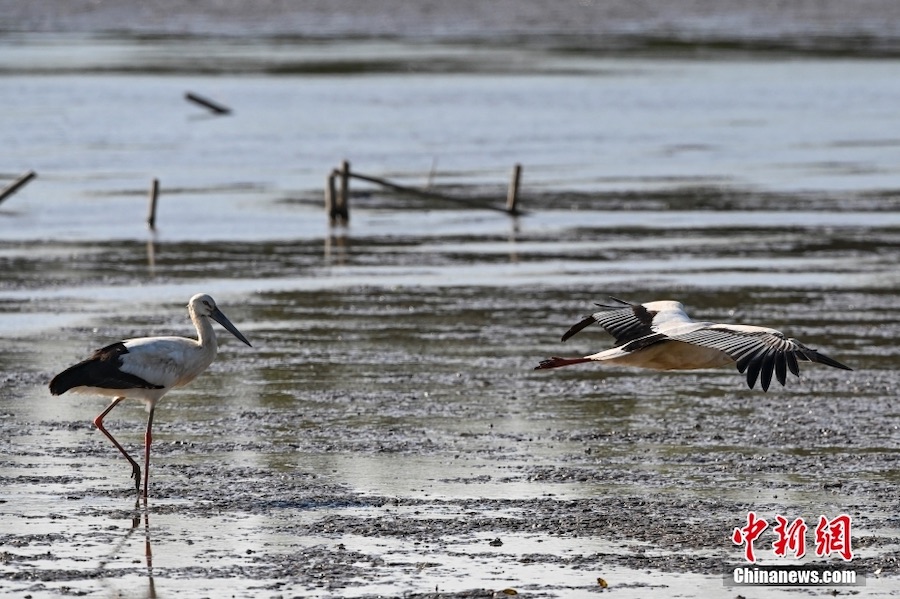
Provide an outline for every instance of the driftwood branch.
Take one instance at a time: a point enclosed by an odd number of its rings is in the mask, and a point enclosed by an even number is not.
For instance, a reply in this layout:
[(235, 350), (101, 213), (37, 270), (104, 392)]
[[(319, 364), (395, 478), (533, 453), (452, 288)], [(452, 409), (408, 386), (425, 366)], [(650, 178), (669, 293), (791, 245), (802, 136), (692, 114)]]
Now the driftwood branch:
[(0, 203), (8, 197), (14, 194), (32, 179), (36, 177), (36, 173), (32, 170), (25, 173), (16, 179), (3, 189), (0, 192)]
[(397, 184), (382, 178), (351, 172), (349, 177), (377, 184), (390, 189), (400, 192), (413, 194), (428, 198), (442, 200), (466, 205), (471, 207), (496, 211), (507, 212), (507, 208), (482, 203), (478, 200), (449, 196), (432, 191), (404, 185)]
[(231, 113), (231, 109), (215, 102), (209, 99), (188, 91), (185, 95), (185, 99), (193, 102), (206, 108), (215, 114), (224, 115)]

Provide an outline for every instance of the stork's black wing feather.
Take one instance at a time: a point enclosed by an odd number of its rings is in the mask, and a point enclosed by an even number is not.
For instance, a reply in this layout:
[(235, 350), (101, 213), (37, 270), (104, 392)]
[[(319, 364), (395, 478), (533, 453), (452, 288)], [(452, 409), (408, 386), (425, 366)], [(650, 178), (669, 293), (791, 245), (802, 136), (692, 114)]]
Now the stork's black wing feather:
[(631, 341), (645, 337), (654, 333), (651, 327), (655, 312), (650, 311), (640, 304), (633, 304), (610, 296), (609, 302), (596, 304), (601, 309), (573, 326), (563, 335), (562, 340), (565, 341), (591, 324), (596, 323), (614, 337), (616, 346), (622, 345)]
[(764, 391), (768, 389), (772, 380), (773, 374), (780, 384), (785, 385), (787, 370), (799, 377), (798, 360), (816, 362), (833, 367), (848, 370), (853, 369), (813, 349), (808, 348), (795, 339), (786, 338), (778, 331), (761, 327), (718, 325), (712, 325), (679, 335), (669, 336), (673, 339), (720, 350), (735, 360), (737, 369), (741, 374), (746, 373), (748, 386), (753, 389), (758, 379)]
[(138, 376), (120, 371), (123, 355), (129, 353), (127, 347), (120, 341), (98, 350), (89, 358), (65, 370), (54, 377), (49, 384), (50, 391), (54, 395), (60, 395), (73, 388), (81, 386), (114, 389), (131, 389), (135, 388), (154, 389), (162, 389), (162, 386), (150, 383)]

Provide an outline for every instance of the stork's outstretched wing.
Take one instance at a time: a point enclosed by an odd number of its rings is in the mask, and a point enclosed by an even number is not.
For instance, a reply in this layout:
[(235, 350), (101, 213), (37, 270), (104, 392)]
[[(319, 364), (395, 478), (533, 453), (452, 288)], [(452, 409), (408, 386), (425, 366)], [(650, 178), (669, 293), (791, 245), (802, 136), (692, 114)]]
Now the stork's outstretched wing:
[(764, 391), (769, 388), (773, 374), (780, 384), (785, 385), (787, 370), (799, 377), (799, 368), (798, 361), (816, 362), (839, 369), (853, 370), (847, 366), (813, 349), (807, 347), (795, 339), (787, 338), (780, 332), (769, 328), (743, 325), (717, 324), (680, 334), (670, 336), (671, 339), (720, 350), (735, 360), (738, 371), (742, 374), (746, 372), (748, 385), (752, 390), (758, 378)]

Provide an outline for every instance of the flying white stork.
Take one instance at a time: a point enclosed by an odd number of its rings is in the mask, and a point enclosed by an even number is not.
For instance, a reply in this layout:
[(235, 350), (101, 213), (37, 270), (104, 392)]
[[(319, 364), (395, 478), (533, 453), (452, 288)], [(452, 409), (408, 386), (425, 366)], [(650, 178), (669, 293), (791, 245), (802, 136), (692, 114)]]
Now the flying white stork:
[(693, 321), (685, 312), (682, 303), (674, 301), (656, 301), (643, 304), (633, 304), (611, 297), (609, 302), (598, 305), (600, 310), (571, 327), (562, 337), (563, 342), (593, 323), (599, 324), (616, 340), (613, 348), (580, 358), (553, 357), (541, 362), (535, 369), (547, 369), (594, 361), (606, 361), (616, 364), (659, 370), (682, 370), (712, 368), (735, 363), (739, 372), (746, 373), (748, 386), (752, 389), (759, 378), (763, 390), (767, 392), (774, 374), (779, 383), (785, 386), (787, 370), (799, 377), (798, 361), (816, 362), (840, 369), (853, 370), (847, 366), (773, 329), (759, 326), (723, 324)]
[(147, 497), (152, 425), (156, 403), (171, 389), (186, 386), (212, 363), (217, 353), (217, 340), (210, 319), (215, 320), (246, 345), (252, 345), (217, 307), (213, 298), (205, 294), (196, 294), (188, 302), (189, 314), (198, 334), (198, 340), (173, 336), (136, 338), (114, 343), (96, 351), (91, 357), (61, 372), (51, 380), (49, 387), (52, 395), (60, 395), (68, 391), (97, 394), (114, 397), (109, 406), (94, 419), (94, 424), (115, 446), (130, 463), (137, 492), (141, 493), (140, 485), (141, 467), (103, 425), (103, 420), (110, 411), (124, 399), (136, 399), (145, 402), (149, 414), (146, 427), (143, 481), (143, 498)]

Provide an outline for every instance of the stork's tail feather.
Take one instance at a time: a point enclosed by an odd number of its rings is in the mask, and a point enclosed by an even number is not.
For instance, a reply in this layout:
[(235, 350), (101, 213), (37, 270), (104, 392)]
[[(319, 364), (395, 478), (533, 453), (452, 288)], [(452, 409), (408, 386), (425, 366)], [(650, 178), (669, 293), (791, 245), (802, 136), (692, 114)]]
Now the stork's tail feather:
[(542, 361), (535, 368), (535, 370), (542, 369), (547, 369), (560, 367), (592, 361), (588, 358), (572, 358), (552, 357)]

